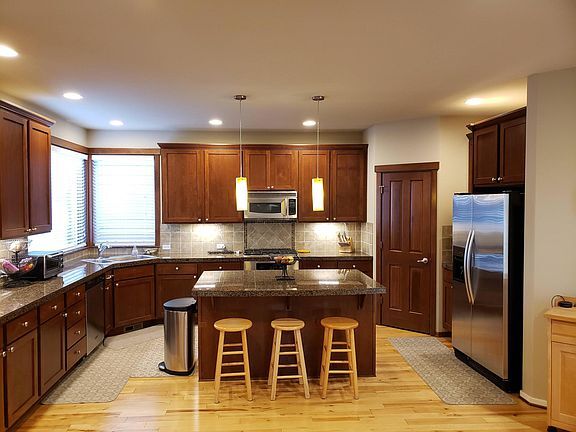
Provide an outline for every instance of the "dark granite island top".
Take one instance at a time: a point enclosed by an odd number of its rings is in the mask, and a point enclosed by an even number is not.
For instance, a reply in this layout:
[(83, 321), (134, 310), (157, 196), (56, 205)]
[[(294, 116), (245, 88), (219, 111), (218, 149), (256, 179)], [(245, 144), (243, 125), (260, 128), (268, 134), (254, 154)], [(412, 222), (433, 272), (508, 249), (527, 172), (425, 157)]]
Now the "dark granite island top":
[(358, 270), (344, 269), (325, 269), (323, 270), (304, 270), (288, 271), (296, 279), (291, 281), (279, 281), (275, 278), (281, 273), (277, 270), (265, 271), (212, 271), (204, 272), (193, 289), (193, 295), (199, 297), (249, 297), (292, 296), (333, 296), (356, 295), (384, 294), (387, 290), (378, 283)]

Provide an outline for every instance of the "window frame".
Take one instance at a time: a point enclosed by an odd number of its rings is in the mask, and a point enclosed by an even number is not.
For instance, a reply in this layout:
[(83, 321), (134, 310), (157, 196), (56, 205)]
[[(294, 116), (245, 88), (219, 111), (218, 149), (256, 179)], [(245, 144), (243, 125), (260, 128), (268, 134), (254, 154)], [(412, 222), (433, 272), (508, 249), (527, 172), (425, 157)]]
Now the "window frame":
[(87, 241), (87, 247), (92, 247), (97, 246), (94, 244), (93, 217), (93, 208), (94, 204), (92, 190), (93, 177), (92, 160), (92, 155), (143, 155), (154, 156), (154, 174), (155, 226), (155, 239), (153, 247), (158, 248), (160, 241), (160, 153), (159, 149), (118, 148), (116, 148), (88, 148), (88, 177), (87, 186), (89, 190), (88, 200), (89, 214), (87, 214), (87, 220), (89, 224), (89, 233)]

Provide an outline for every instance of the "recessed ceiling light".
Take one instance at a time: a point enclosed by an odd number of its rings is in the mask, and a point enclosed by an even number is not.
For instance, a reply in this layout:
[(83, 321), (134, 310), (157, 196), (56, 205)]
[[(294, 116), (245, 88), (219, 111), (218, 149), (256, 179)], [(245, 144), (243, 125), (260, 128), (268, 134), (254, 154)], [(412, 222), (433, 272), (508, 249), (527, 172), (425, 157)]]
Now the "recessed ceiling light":
[(17, 51), (10, 47), (5, 45), (0, 45), (0, 57), (8, 57), (13, 58), (11, 57), (16, 57), (19, 55)]
[(219, 126), (223, 124), (223, 121), (219, 119), (211, 119), (210, 121), (209, 119), (209, 124), (213, 126)]
[(306, 120), (301, 124), (306, 127), (311, 127), (316, 125), (316, 121), (314, 120)]
[(80, 94), (76, 92), (65, 92), (63, 95), (64, 98), (72, 100), (79, 100), (83, 99), (83, 96)]
[(466, 105), (473, 106), (479, 105), (485, 103), (485, 99), (477, 97), (473, 97), (466, 100), (465, 103)]
[(119, 120), (111, 120), (109, 123), (111, 126), (120, 127), (124, 125), (123, 121)]

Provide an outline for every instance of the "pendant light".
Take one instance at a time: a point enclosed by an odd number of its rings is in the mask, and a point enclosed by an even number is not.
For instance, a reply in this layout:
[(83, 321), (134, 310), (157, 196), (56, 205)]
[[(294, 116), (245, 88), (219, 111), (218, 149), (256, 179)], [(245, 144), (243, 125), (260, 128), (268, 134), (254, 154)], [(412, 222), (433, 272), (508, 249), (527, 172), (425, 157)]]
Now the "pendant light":
[(316, 177), (312, 179), (312, 201), (313, 211), (317, 211), (319, 212), (324, 211), (324, 193), (323, 178), (319, 177), (319, 152), (320, 130), (320, 102), (325, 100), (324, 96), (318, 95), (320, 96), (313, 96), (311, 99), (317, 103), (316, 135)]
[(233, 98), (239, 102), (239, 132), (240, 162), (240, 176), (236, 178), (236, 184), (235, 188), (236, 196), (236, 207), (237, 211), (244, 211), (248, 209), (248, 197), (247, 178), (243, 176), (243, 164), (242, 141), (242, 101), (246, 100), (246, 95), (235, 95)]

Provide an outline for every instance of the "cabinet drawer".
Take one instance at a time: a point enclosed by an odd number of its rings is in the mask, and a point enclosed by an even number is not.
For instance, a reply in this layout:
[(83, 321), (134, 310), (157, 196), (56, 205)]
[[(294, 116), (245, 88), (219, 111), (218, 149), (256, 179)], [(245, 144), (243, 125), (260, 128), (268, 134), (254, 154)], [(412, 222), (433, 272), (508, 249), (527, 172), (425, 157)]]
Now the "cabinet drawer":
[(74, 346), (67, 350), (66, 361), (66, 367), (68, 371), (70, 369), (87, 354), (87, 345), (86, 338), (84, 337), (74, 345)]
[(570, 337), (575, 339), (574, 341), (576, 344), (576, 324), (567, 322), (557, 321), (553, 320), (551, 323), (552, 333), (553, 336), (557, 336)]
[(81, 339), (86, 336), (86, 326), (85, 321), (79, 321), (74, 325), (67, 330), (67, 348), (69, 349)]
[(157, 274), (162, 275), (176, 275), (180, 274), (189, 275), (196, 275), (198, 272), (198, 265), (194, 263), (185, 263), (181, 264), (158, 264), (156, 267)]
[(86, 302), (80, 302), (72, 306), (67, 309), (67, 328), (71, 327), (79, 321), (81, 320), (85, 320), (86, 314)]
[(62, 295), (46, 303), (41, 305), (39, 308), (40, 322), (41, 324), (47, 321), (58, 314), (63, 312), (65, 308), (65, 299), (64, 295)]
[(372, 261), (368, 260), (348, 260), (344, 261), (338, 261), (338, 269), (356, 269), (364, 273), (369, 276), (372, 274)]
[(245, 264), (241, 261), (230, 261), (226, 262), (211, 262), (201, 263), (199, 266), (202, 272), (205, 271), (231, 270), (243, 270)]
[(114, 279), (116, 282), (121, 280), (134, 279), (144, 277), (154, 276), (154, 265), (144, 265), (140, 266), (130, 267), (118, 269), (114, 271)]
[(299, 269), (338, 269), (338, 261), (311, 260), (304, 260), (299, 262)]
[(14, 319), (6, 324), (7, 344), (11, 343), (20, 337), (37, 328), (37, 309), (34, 309)]
[(67, 307), (69, 307), (79, 302), (84, 300), (85, 296), (85, 285), (81, 285), (66, 293), (66, 303)]

